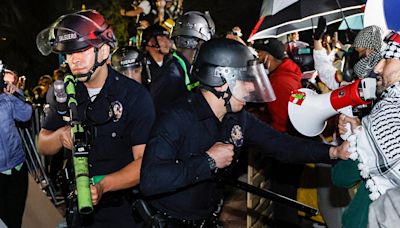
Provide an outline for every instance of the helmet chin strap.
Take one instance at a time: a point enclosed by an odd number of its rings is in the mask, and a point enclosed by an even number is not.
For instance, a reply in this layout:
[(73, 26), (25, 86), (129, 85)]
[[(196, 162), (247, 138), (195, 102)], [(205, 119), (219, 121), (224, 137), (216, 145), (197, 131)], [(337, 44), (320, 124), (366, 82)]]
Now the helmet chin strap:
[(156, 44), (157, 45), (147, 45), (148, 47), (152, 47), (157, 48), (157, 51), (162, 55), (166, 55), (170, 53), (163, 53), (161, 50), (161, 48), (158, 41), (157, 36), (154, 37)]
[(190, 71), (189, 69), (190, 74), (192, 74), (193, 68), (193, 64), (197, 57), (199, 52), (200, 48), (198, 45), (194, 50), (194, 54), (193, 55), (190, 64), (191, 62), (190, 67)]
[(92, 77), (93, 73), (97, 70), (98, 67), (104, 65), (106, 63), (107, 59), (105, 59), (101, 62), (100, 63), (97, 61), (98, 57), (98, 48), (95, 48), (94, 53), (95, 51), (95, 62), (92, 68), (90, 69), (88, 73), (83, 74), (73, 75), (77, 78), (82, 78), (86, 77), (86, 80), (83, 82), (88, 82)]
[(232, 112), (232, 108), (230, 102), (230, 100), (232, 96), (232, 94), (229, 88), (229, 87), (224, 91), (223, 92), (215, 90), (215, 88), (210, 86), (202, 85), (200, 85), (200, 88), (202, 88), (206, 90), (211, 92), (212, 93), (218, 98), (222, 98), (224, 101), (224, 105), (227, 111), (227, 113), (231, 113)]

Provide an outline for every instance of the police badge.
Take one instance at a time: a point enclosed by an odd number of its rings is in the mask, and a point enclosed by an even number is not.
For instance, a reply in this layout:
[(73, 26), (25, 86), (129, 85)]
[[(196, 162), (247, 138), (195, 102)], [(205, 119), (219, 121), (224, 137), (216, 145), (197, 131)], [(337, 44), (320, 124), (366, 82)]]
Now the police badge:
[(236, 147), (241, 147), (243, 144), (243, 135), (242, 131), (241, 126), (237, 125), (235, 125), (232, 127), (231, 134), (231, 139), (233, 143)]
[(114, 122), (118, 122), (122, 115), (123, 111), (123, 107), (121, 103), (122, 102), (116, 101), (115, 101), (111, 103), (113, 115), (113, 120)]

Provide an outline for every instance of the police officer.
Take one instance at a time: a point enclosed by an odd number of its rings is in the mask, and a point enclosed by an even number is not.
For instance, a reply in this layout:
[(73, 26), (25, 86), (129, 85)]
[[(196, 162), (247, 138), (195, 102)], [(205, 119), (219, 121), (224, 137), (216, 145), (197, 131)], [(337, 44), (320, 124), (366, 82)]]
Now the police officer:
[(113, 53), (111, 59), (111, 64), (114, 69), (124, 75), (138, 82), (138, 83), (142, 83), (142, 79), (141, 75), (142, 71), (142, 59), (143, 57), (141, 53), (136, 47), (130, 46), (126, 46), (122, 47), (118, 47)]
[(236, 41), (224, 39), (213, 39), (204, 43), (194, 64), (193, 73), (201, 82), (200, 89), (179, 103), (165, 115), (157, 121), (153, 130), (143, 158), (141, 173), (141, 189), (144, 195), (151, 196), (150, 204), (159, 215), (163, 216), (170, 227), (214, 227), (216, 218), (212, 213), (218, 211), (218, 203), (222, 197), (213, 178), (215, 170), (223, 169), (230, 165), (236, 156), (245, 142), (258, 147), (267, 155), (272, 156), (282, 161), (303, 163), (310, 162), (323, 162), (328, 163), (333, 159), (339, 158), (348, 159), (347, 143), (338, 147), (334, 147), (317, 142), (302, 139), (279, 133), (269, 126), (258, 120), (254, 116), (243, 110), (244, 105), (248, 102), (266, 102), (274, 99), (274, 94), (262, 64), (253, 56), (248, 47)]
[(189, 11), (177, 19), (172, 35), (172, 39), (173, 38), (178, 51), (178, 52), (184, 56), (186, 61), (188, 61), (192, 64), (195, 56), (203, 42), (210, 40), (214, 36), (215, 32), (215, 25), (213, 20), (208, 12), (204, 13), (197, 11)]
[[(151, 99), (147, 91), (141, 85), (117, 72), (106, 64), (111, 48), (116, 46), (116, 40), (112, 29), (106, 22), (103, 16), (94, 10), (86, 10), (62, 16), (48, 28), (37, 35), (37, 45), (42, 54), (57, 53), (66, 54), (66, 60), (73, 76), (77, 78), (76, 93), (78, 116), (87, 133), (91, 135), (89, 155), (89, 172), (91, 177), (98, 182), (90, 186), (92, 201), (95, 206), (94, 211), (91, 215), (84, 216), (81, 225), (88, 227), (136, 227), (131, 215), (130, 204), (127, 198), (131, 192), (131, 188), (139, 183), (139, 168), (141, 164), (141, 159), (155, 115)], [(71, 137), (70, 128), (53, 106), (39, 134), (38, 143), (38, 149), (42, 154), (49, 155), (56, 153), (63, 147), (71, 149), (73, 143)]]
[(191, 65), (198, 52), (201, 45), (206, 41), (210, 40), (214, 36), (215, 32), (215, 25), (208, 11), (206, 13), (202, 13), (198, 11), (190, 11), (179, 17), (175, 25), (172, 33), (172, 37), (174, 41), (177, 48), (177, 51), (173, 53), (174, 59), (175, 57), (184, 72), (186, 90), (191, 91), (200, 84), (197, 81), (191, 77), (190, 73), (191, 69)]
[(148, 86), (153, 99), (157, 115), (164, 113), (171, 105), (174, 102), (188, 93), (185, 83), (185, 78), (183, 70), (176, 59), (171, 55), (172, 42), (169, 37), (168, 31), (163, 27), (157, 24), (155, 24), (147, 28), (143, 31), (141, 48), (145, 50), (145, 68), (143, 72), (143, 77), (149, 79), (150, 83)]

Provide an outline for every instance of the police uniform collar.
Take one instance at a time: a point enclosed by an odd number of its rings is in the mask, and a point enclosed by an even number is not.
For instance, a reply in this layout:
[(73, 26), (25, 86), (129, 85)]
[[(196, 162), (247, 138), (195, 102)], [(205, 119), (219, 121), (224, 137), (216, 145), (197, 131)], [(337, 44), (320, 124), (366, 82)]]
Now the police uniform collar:
[(118, 86), (117, 88), (114, 84), (118, 81), (120, 80), (121, 75), (117, 74), (108, 64), (108, 75), (102, 89), (103, 94), (105, 91), (107, 95), (112, 95), (117, 94)]
[[(189, 98), (193, 103), (193, 99), (195, 103), (194, 107), (197, 114), (199, 120), (202, 120), (210, 118), (217, 118), (209, 105), (200, 90), (197, 90), (197, 91), (194, 95)], [(243, 113), (243, 111), (239, 111), (241, 112), (233, 113), (226, 113), (223, 119), (223, 121), (232, 118), (236, 120), (240, 119), (240, 115), (237, 115)]]
[[(118, 78), (122, 75), (118, 75), (110, 66), (106, 66), (108, 67), (108, 74), (104, 84), (99, 94), (99, 96), (111, 96), (118, 93), (118, 87), (113, 84), (120, 79)], [(85, 100), (84, 93), (77, 93), (77, 96), (81, 98), (77, 100), (81, 100), (83, 102), (90, 100), (88, 93), (86, 92), (86, 98)], [(78, 81), (77, 86), (79, 90), (83, 91), (87, 91), (87, 89), (83, 82), (79, 82)]]
[(214, 113), (204, 97), (200, 90), (199, 90), (189, 99), (192, 99), (194, 103), (195, 102), (194, 106), (193, 106), (197, 114), (199, 120), (202, 120), (210, 118), (216, 118), (215, 114)]
[[(173, 55), (171, 54), (166, 54), (168, 55), (164, 55), (163, 60), (163, 64), (171, 60), (172, 58), (173, 60)], [(152, 63), (156, 63), (156, 62), (152, 56), (152, 54), (151, 56), (148, 52), (146, 55), (147, 59), (151, 61)]]

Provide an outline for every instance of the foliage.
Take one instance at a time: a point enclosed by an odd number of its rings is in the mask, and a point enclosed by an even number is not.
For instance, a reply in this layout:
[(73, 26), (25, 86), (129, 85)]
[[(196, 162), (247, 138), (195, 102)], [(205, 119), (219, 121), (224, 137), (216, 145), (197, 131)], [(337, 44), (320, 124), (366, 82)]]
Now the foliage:
[(128, 31), (128, 20), (131, 18), (127, 18), (120, 15), (120, 10), (122, 6), (120, 1), (106, 0), (108, 1), (99, 1), (98, 6), (96, 7), (98, 11), (102, 14), (111, 25), (117, 38), (118, 42), (118, 46), (120, 46), (127, 45), (129, 40)]

